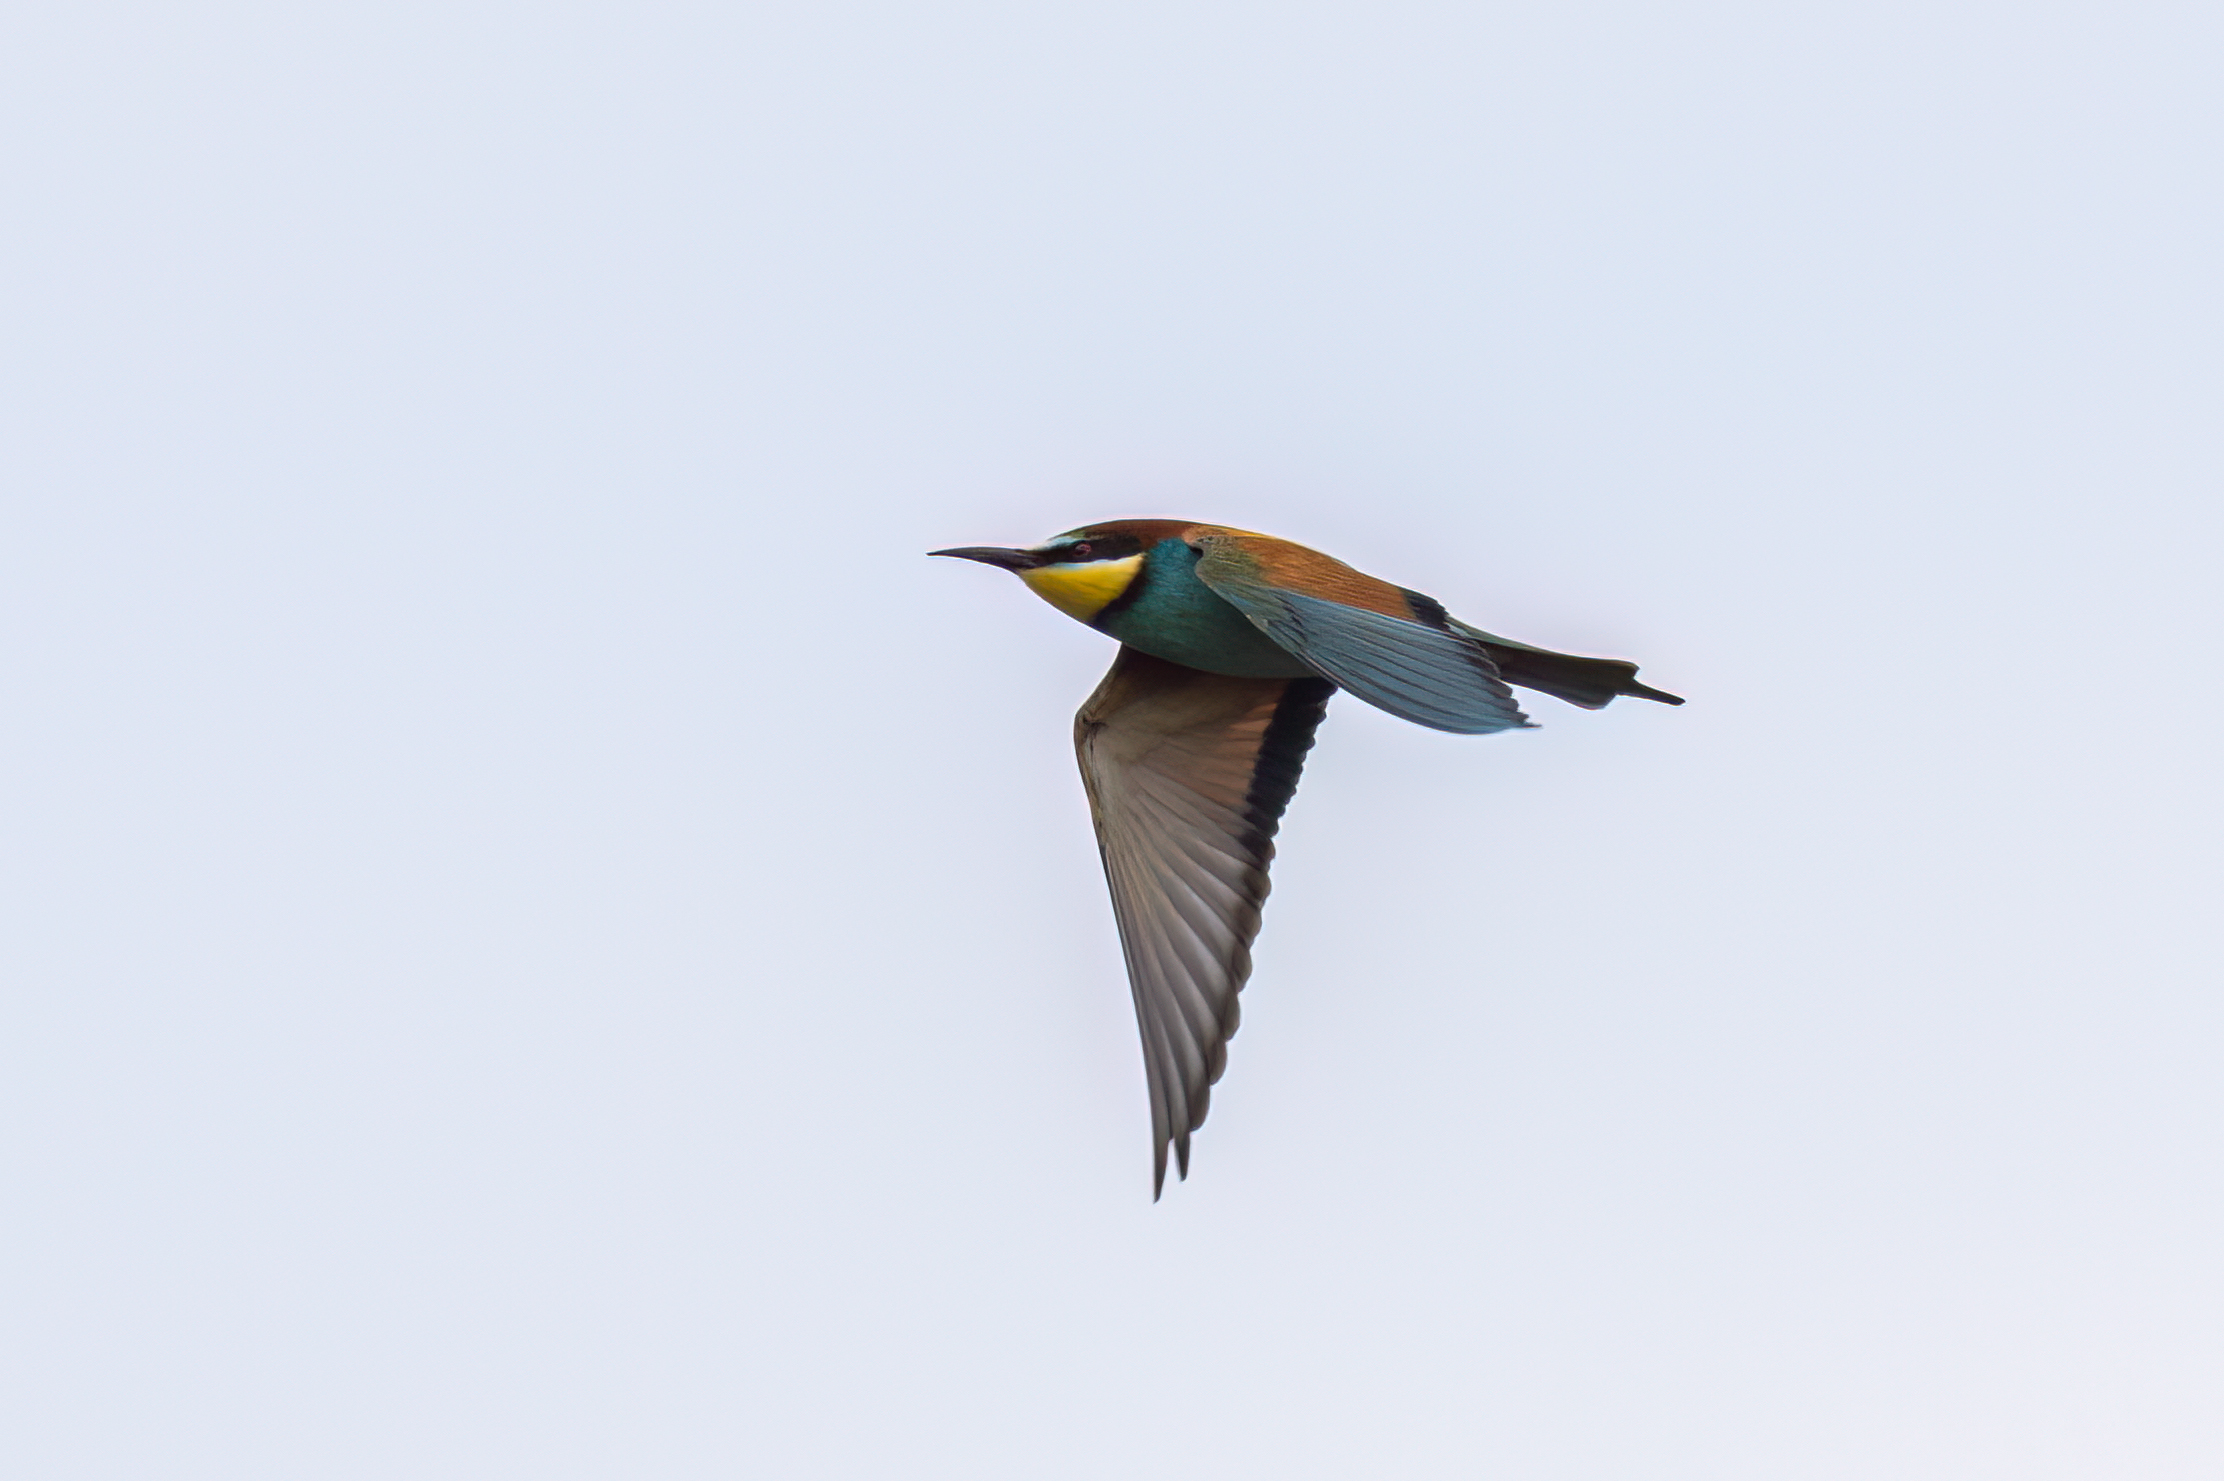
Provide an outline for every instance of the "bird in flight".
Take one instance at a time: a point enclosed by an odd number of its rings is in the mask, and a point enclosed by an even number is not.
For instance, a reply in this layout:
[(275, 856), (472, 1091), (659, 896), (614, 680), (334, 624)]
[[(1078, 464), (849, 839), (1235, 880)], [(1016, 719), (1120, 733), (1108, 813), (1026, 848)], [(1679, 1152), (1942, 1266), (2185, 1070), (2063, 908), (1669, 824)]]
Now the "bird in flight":
[(1076, 716), (1076, 747), (1110, 889), (1141, 1033), (1154, 1133), (1154, 1200), (1162, 1193), (1169, 1145), (1186, 1180), (1191, 1136), (1202, 1124), (1239, 1020), (1238, 994), (1249, 975), (1276, 832), (1329, 699), (1341, 688), (1398, 717), (1438, 730), (1474, 735), (1530, 726), (1508, 685), (1534, 689), (1591, 710), (1627, 694), (1679, 706), (1682, 699), (1637, 682), (1634, 662), (1563, 655), (1484, 632), (1452, 618), (1435, 599), (1370, 576), (1316, 551), (1272, 536), (1177, 519), (1140, 519), (1087, 525), (1030, 548), (966, 547), (930, 552), (1010, 569), (1049, 604), (1121, 642), (1110, 671)]

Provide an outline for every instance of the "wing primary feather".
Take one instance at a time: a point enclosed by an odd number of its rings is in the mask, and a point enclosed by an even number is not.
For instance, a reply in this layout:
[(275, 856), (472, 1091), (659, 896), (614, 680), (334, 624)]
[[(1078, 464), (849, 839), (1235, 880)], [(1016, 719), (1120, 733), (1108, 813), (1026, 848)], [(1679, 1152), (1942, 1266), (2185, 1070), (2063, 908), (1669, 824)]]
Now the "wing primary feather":
[(1278, 579), (1258, 559), (1259, 552), (1232, 535), (1208, 535), (1197, 542), (1203, 551), (1195, 569), (1197, 577), (1276, 643), (1357, 697), (1412, 722), (1457, 733), (1486, 733), (1529, 725), (1480, 639), (1457, 628), (1435, 603), (1417, 607), (1410, 594), (1309, 552), (1297, 569)]
[(1324, 678), (1243, 678), (1209, 674), (1125, 648), (1076, 719), (1076, 741), (1136, 1007), (1153, 1117), (1153, 1200), (1161, 1196), (1170, 1152), (1177, 1177), (1186, 1177), (1192, 1133), (1207, 1119), (1212, 1087), (1226, 1070), (1227, 1042), (1240, 1024), (1239, 992), (1251, 969), (1250, 948), (1260, 924), (1274, 837), (1335, 684)]

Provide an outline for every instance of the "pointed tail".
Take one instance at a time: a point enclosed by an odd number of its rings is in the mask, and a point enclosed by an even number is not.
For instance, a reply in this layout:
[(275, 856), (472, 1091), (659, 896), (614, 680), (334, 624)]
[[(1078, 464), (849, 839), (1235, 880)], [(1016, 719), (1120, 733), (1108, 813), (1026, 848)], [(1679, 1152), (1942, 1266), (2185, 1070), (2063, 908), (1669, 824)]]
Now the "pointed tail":
[(1620, 696), (1640, 697), (1671, 705), (1683, 705), (1682, 698), (1637, 682), (1638, 665), (1630, 661), (1581, 657), (1548, 651), (1468, 628), (1482, 642), (1506, 683), (1543, 692), (1584, 708), (1598, 709)]

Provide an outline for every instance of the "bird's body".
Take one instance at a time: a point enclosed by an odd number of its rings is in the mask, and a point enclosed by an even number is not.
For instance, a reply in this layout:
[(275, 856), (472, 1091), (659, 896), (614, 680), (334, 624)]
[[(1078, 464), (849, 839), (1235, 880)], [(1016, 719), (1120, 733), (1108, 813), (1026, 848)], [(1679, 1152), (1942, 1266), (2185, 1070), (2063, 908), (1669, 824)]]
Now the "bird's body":
[(1155, 1189), (1162, 1187), (1169, 1144), (1185, 1177), (1190, 1133), (1204, 1121), (1211, 1083), (1220, 1078), (1265, 894), (1273, 837), (1327, 703), (1338, 687), (1414, 723), (1470, 735), (1526, 726), (1509, 681), (1594, 709), (1623, 694), (1682, 703), (1635, 681), (1635, 664), (1554, 653), (1488, 634), (1451, 618), (1439, 603), (1285, 540), (1219, 526), (1176, 520), (1128, 520), (1082, 527), (1030, 549), (975, 547), (934, 552), (1010, 568), (1050, 604), (1122, 642), (1112, 669), (1076, 718), (1076, 740), (1136, 1001), (1153, 1104)]

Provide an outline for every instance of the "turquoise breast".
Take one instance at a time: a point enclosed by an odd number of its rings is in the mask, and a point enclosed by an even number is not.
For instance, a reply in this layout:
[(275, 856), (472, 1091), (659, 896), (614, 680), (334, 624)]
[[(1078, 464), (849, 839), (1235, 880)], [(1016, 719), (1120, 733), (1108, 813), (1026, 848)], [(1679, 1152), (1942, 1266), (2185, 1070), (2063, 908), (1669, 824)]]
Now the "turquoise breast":
[(1206, 586), (1194, 572), (1201, 554), (1181, 540), (1169, 539), (1151, 548), (1133, 585), (1093, 624), (1122, 642), (1151, 655), (1208, 672), (1239, 677), (1298, 677), (1315, 671), (1267, 637), (1236, 608)]

